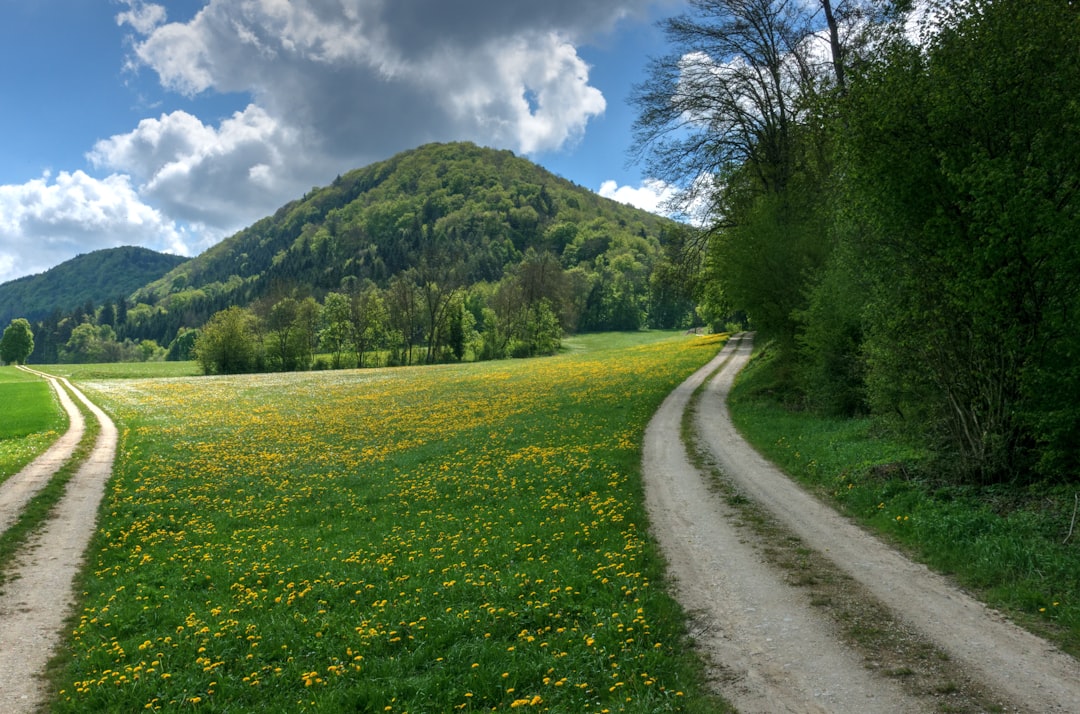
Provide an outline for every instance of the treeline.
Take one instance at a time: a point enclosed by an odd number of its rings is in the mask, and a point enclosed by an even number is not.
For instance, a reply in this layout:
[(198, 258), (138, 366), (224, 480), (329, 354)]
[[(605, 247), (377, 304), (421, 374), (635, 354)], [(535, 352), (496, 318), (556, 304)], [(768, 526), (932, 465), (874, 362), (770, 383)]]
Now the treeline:
[(1072, 327), (1080, 315), (1080, 4), (1058, 0), (966, 0), (920, 3), (917, 17), (910, 2), (744, 2), (693, 0), (690, 13), (666, 23), (675, 53), (653, 64), (650, 80), (638, 90), (638, 139), (659, 175), (690, 187), (686, 199), (708, 198), (714, 210), (707, 251), (708, 299), (719, 312), (744, 309), (780, 358), (776, 389), (796, 406), (842, 415), (868, 414), (935, 451), (934, 472), (981, 483), (1078, 478), (1080, 463), (1080, 333)]
[(452, 264), (427, 260), (394, 276), (385, 289), (370, 281), (346, 281), (346, 292), (328, 292), (321, 303), (311, 296), (300, 298), (295, 293), (277, 297), (268, 297), (247, 308), (234, 306), (215, 314), (200, 330), (184, 332), (180, 337), (207, 375), (270, 370), (285, 371), (325, 368), (412, 365), (546, 355), (558, 351), (564, 331), (576, 324), (589, 298), (552, 254), (531, 252), (499, 282), (467, 285), (454, 277)]

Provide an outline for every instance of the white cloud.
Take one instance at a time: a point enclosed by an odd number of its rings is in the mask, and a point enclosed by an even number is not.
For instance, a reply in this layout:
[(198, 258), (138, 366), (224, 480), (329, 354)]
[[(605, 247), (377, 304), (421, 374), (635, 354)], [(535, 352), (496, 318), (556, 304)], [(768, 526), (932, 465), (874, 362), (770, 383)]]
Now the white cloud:
[(223, 231), (235, 230), (274, 210), (298, 192), (310, 187), (308, 180), (314, 168), (304, 162), (305, 151), (295, 131), (282, 125), (257, 106), (249, 105), (245, 110), (235, 113), (215, 127), (208, 126), (193, 115), (180, 111), (141, 121), (134, 131), (99, 141), (87, 157), (96, 166), (130, 174), (140, 181), (139, 193), (178, 220), (216, 227)]
[(710, 217), (711, 197), (715, 191), (715, 178), (707, 173), (697, 177), (688, 188), (680, 189), (676, 186), (657, 179), (646, 179), (637, 187), (627, 185), (619, 186), (615, 180), (604, 181), (598, 191), (599, 195), (654, 213), (699, 226), (705, 225)]
[(646, 179), (641, 186), (635, 187), (627, 185), (619, 186), (615, 180), (604, 181), (598, 191), (599, 195), (654, 213), (668, 215), (668, 205), (676, 196), (678, 192), (676, 188), (660, 180), (654, 179)]
[(148, 34), (160, 25), (164, 23), (167, 18), (166, 8), (161, 5), (141, 2), (140, 0), (123, 0), (129, 9), (117, 15), (116, 20), (118, 25), (129, 25), (138, 32), (142, 34)]
[(159, 211), (144, 203), (133, 188), (127, 176), (115, 174), (100, 180), (77, 170), (73, 173), (61, 172), (54, 178), (47, 174), (22, 185), (0, 185), (0, 282), (25, 274), (42, 271), (77, 254), (104, 248), (126, 245), (142, 245), (162, 251), (184, 254), (188, 252), (185, 233)]
[(95, 165), (133, 173), (142, 194), (179, 219), (201, 221), (220, 228), (236, 228), (259, 217), (313, 185), (325, 184), (337, 174), (430, 141), (466, 140), (525, 153), (558, 150), (579, 140), (591, 119), (605, 112), (603, 93), (589, 84), (589, 69), (573, 44), (582, 38), (610, 28), (618, 19), (642, 10), (650, 0), (552, 0), (546, 3), (507, 3), (502, 0), (384, 2), (380, 0), (211, 0), (190, 21), (161, 24), (145, 5), (129, 0), (131, 7), (117, 19), (137, 33), (132, 42), (132, 62), (155, 71), (164, 87), (190, 96), (206, 92), (243, 93), (252, 103), (241, 113), (213, 127), (182, 111), (143, 121), (134, 131), (103, 140), (90, 155)]

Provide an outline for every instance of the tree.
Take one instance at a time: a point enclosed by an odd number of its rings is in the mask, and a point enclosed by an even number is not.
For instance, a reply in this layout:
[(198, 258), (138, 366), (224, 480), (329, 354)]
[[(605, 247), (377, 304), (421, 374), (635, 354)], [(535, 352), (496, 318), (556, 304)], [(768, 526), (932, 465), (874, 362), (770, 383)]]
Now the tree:
[(322, 313), (324, 326), (320, 336), (320, 344), (331, 352), (333, 369), (340, 369), (342, 361), (342, 356), (345, 351), (350, 337), (351, 321), (351, 302), (347, 295), (335, 292), (327, 293), (324, 300)]
[(885, 62), (870, 65), (849, 82), (849, 131), (845, 140), (846, 172), (861, 226), (851, 240), (871, 283), (865, 350), (870, 360), (869, 395), (876, 410), (905, 415), (904, 424), (940, 444), (961, 477), (989, 482), (1074, 473), (1080, 461), (1075, 445), (1080, 428), (1080, 372), (1075, 356), (1080, 352), (1080, 340), (1073, 326), (1080, 315), (1080, 258), (1075, 247), (1080, 228), (1080, 97), (1080, 6), (1055, 0), (966, 0), (948, 5), (934, 20), (922, 47), (898, 39), (889, 46)]
[(365, 367), (365, 356), (382, 345), (385, 335), (389, 318), (383, 294), (375, 284), (370, 282), (352, 297), (350, 308), (350, 338), (356, 354), (358, 368)]
[(262, 350), (257, 317), (251, 310), (234, 306), (215, 314), (200, 331), (194, 347), (194, 354), (205, 374), (230, 374), (257, 371), (262, 365)]
[(633, 99), (640, 112), (635, 125), (635, 147), (653, 175), (681, 189), (675, 205), (699, 214), (704, 205), (709, 220), (699, 245), (710, 252), (708, 281), (720, 281), (723, 295), (733, 308), (748, 312), (761, 335), (778, 339), (784, 355), (795, 358), (796, 311), (805, 309), (808, 283), (827, 259), (831, 246), (818, 197), (828, 195), (831, 176), (831, 133), (837, 110), (833, 96), (844, 91), (849, 60), (861, 53), (865, 43), (859, 32), (886, 7), (886, 2), (804, 2), (800, 0), (690, 0), (691, 12), (665, 21), (664, 28), (675, 52), (651, 62), (648, 81), (636, 88)]
[(5, 329), (3, 335), (0, 339), (0, 362), (11, 364), (24, 364), (26, 360), (34, 350), (34, 336), (29, 323), (25, 318), (15, 318)]

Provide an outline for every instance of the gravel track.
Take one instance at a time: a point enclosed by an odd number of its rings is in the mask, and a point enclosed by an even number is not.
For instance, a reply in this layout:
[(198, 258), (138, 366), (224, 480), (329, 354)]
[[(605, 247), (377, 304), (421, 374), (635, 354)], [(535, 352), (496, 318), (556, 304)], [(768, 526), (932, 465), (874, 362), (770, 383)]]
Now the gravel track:
[(965, 674), (993, 693), (1006, 710), (1040, 712), (1080, 712), (1080, 663), (971, 598), (948, 581), (904, 557), (812, 497), (754, 451), (735, 431), (727, 411), (726, 398), (734, 377), (750, 358), (752, 339), (736, 337), (710, 362), (671, 394), (654, 417), (646, 432), (643, 465), (647, 504), (653, 531), (667, 559), (677, 595), (697, 626), (696, 639), (710, 661), (720, 692), (742, 712), (926, 712), (929, 703), (904, 692), (894, 681), (864, 667), (864, 658), (844, 645), (832, 622), (805, 602), (806, 596), (761, 559), (761, 549), (709, 483), (709, 478), (689, 463), (680, 435), (682, 417), (696, 388), (706, 384), (695, 419), (699, 439), (729, 480), (814, 550), (862, 585), (897, 617), (946, 653)]
[[(94, 415), (101, 427), (92, 451), (68, 483), (64, 494), (46, 521), (5, 569), (10, 578), (0, 596), (0, 712), (12, 714), (36, 711), (47, 697), (40, 674), (63, 638), (62, 630), (74, 600), (73, 583), (95, 528), (98, 509), (111, 473), (117, 446), (117, 430), (110, 418), (65, 379), (59, 379)], [(82, 421), (82, 415), (52, 377), (51, 381), (74, 424)], [(65, 462), (78, 442), (77, 438), (69, 444), (67, 454), (56, 453), (52, 455), (53, 472)], [(47, 483), (51, 473), (39, 478)]]

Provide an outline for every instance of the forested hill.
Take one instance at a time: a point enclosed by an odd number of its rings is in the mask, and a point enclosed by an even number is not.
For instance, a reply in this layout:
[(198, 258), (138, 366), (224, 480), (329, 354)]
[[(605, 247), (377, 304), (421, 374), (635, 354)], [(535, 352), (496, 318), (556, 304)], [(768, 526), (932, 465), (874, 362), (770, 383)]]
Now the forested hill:
[[(434, 360), (447, 310), (455, 311), (454, 330), (466, 323), (460, 311), (469, 312), (473, 331), (498, 343), (484, 354), (534, 350), (539, 322), (547, 325), (549, 313), (566, 332), (685, 326), (695, 319), (692, 276), (679, 268), (680, 247), (692, 231), (680, 223), (601, 197), (507, 151), (488, 150), (469, 143), (429, 144), (338, 177), (327, 187), (317, 188), (196, 257), (129, 289), (125, 300), (38, 321), (34, 326), (36, 348), (31, 362), (78, 361), (124, 358), (143, 345), (147, 354), (168, 346), (172, 355), (185, 355), (195, 333), (214, 315), (230, 307), (249, 308), (264, 322), (275, 306), (308, 301), (321, 306), (327, 298), (375, 296), (388, 309), (385, 339), (412, 359), (411, 346), (422, 343)], [(412, 314), (415, 294), (423, 295), (427, 322)]]
[(134, 293), (134, 302), (161, 307), (170, 314), (168, 329), (152, 337), (165, 340), (181, 326), (196, 327), (214, 312), (230, 305), (247, 305), (269, 294), (301, 288), (316, 297), (368, 279), (383, 287), (397, 274), (423, 264), (464, 285), (499, 281), (508, 267), (519, 263), (530, 249), (554, 253), (567, 270), (576, 266), (593, 273), (621, 256), (648, 273), (667, 235), (679, 227), (672, 221), (599, 196), (507, 151), (496, 151), (465, 143), (426, 145), (339, 177), (328, 187), (315, 189)]
[(184, 262), (187, 258), (159, 253), (145, 248), (127, 246), (100, 250), (78, 256), (42, 273), (17, 279), (0, 285), (0, 325), (7, 325), (12, 318), (23, 317), (31, 321), (40, 320), (53, 311), (69, 312), (88, 303), (96, 305), (130, 295), (133, 291), (160, 277), (171, 269)]

